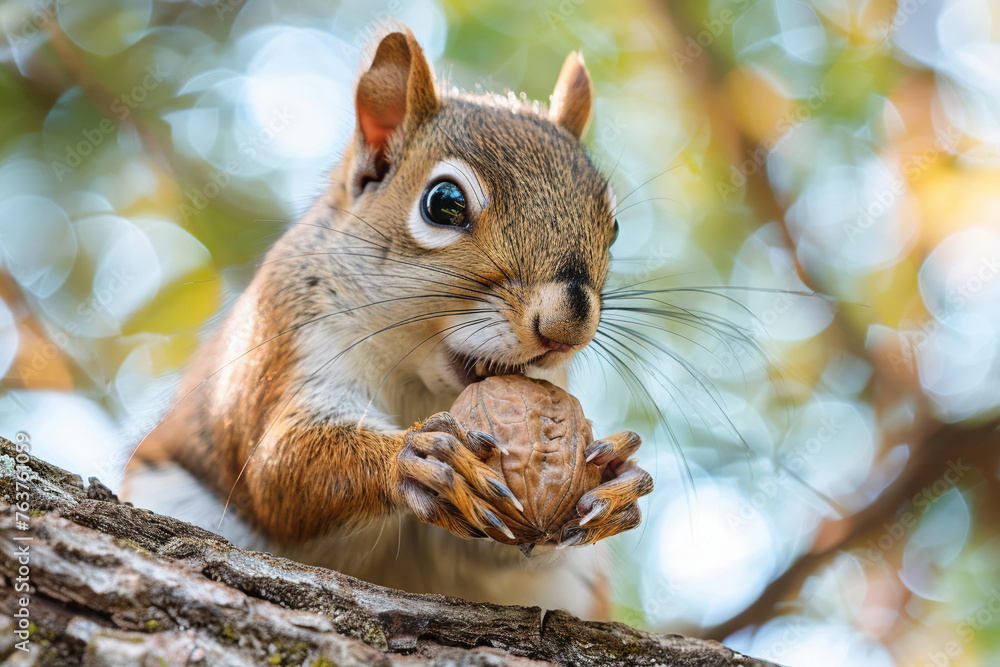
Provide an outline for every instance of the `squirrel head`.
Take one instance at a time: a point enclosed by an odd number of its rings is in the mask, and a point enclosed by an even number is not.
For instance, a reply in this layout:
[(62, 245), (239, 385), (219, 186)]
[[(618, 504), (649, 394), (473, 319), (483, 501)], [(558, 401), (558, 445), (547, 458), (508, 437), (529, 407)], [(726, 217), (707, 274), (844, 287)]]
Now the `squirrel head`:
[(580, 140), (588, 121), (592, 103), (591, 79), (580, 54), (570, 53), (559, 74), (549, 108), (493, 94), (472, 94), (438, 88), (421, 48), (408, 30), (387, 34), (378, 45), (370, 65), (356, 84), (356, 132), (341, 172), (344, 199), (361, 233), (377, 230), (379, 243), (388, 244), (394, 254), (413, 258), (413, 277), (422, 277), (427, 291), (466, 296), (491, 320), (482, 327), (461, 327), (461, 316), (444, 320), (455, 329), (442, 340), (461, 383), (471, 381), (478, 375), (525, 371), (525, 367), (557, 368), (590, 342), (597, 329), (611, 249), (619, 228), (614, 217), (615, 200), (607, 178), (592, 164)]

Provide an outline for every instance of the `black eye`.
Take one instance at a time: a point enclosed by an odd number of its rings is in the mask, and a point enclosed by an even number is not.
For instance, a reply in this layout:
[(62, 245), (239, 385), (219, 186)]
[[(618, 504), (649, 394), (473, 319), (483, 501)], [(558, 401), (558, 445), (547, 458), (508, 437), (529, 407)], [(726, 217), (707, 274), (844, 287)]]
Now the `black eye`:
[(424, 195), (422, 203), (422, 214), (427, 221), (436, 224), (464, 228), (468, 226), (466, 211), (466, 201), (460, 188), (454, 183), (450, 181), (440, 181), (427, 189)]
[(615, 243), (618, 238), (619, 234), (619, 225), (616, 218), (613, 224), (613, 232), (611, 240), (609, 244), (609, 247)]

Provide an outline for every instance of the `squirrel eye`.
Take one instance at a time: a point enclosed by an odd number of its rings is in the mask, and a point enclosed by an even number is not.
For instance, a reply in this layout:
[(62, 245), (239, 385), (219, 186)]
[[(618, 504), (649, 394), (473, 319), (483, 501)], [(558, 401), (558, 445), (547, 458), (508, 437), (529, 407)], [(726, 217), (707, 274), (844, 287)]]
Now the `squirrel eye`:
[(609, 244), (609, 247), (613, 245), (617, 241), (619, 234), (619, 225), (616, 218), (613, 224), (613, 232), (611, 240)]
[(437, 183), (428, 188), (424, 195), (421, 208), (424, 218), (429, 222), (440, 225), (464, 228), (468, 226), (466, 211), (466, 201), (460, 188), (453, 182), (445, 180)]

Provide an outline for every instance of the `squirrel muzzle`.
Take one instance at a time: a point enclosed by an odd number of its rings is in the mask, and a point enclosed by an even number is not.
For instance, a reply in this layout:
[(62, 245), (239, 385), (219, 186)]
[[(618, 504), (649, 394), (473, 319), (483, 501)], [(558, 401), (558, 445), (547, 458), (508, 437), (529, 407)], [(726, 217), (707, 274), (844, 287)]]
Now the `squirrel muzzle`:
[(533, 332), (542, 346), (549, 350), (563, 352), (578, 349), (591, 341), (597, 329), (600, 311), (599, 299), (590, 287), (577, 281), (560, 281), (543, 284), (537, 289), (531, 299), (526, 320), (533, 323)]

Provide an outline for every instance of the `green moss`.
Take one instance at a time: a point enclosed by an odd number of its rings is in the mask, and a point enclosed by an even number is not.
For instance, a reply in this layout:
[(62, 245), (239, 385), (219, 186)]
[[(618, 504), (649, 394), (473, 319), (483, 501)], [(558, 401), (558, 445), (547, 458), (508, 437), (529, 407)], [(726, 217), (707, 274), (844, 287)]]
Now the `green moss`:
[(388, 650), (388, 641), (381, 627), (374, 627), (367, 635), (365, 642), (381, 650)]
[(154, 619), (149, 619), (144, 624), (145, 629), (150, 632), (154, 631), (158, 627), (159, 623)]
[(272, 655), (267, 658), (267, 663), (273, 665), (279, 665), (283, 667), (299, 667), (303, 664), (310, 650), (310, 646), (303, 642), (299, 642), (287, 647), (280, 639), (274, 642), (276, 650)]
[(358, 630), (350, 630), (347, 636), (358, 639), (383, 651), (388, 649), (388, 641), (381, 627), (375, 626), (364, 631)]
[(229, 626), (225, 626), (221, 632), (221, 637), (230, 642), (234, 642), (238, 641), (239, 637), (237, 633)]
[(133, 540), (122, 537), (118, 537), (113, 539), (117, 545), (126, 547), (132, 550), (142, 553), (156, 555), (158, 555)]
[(336, 663), (326, 658), (320, 658), (317, 659), (311, 663), (310, 667), (337, 667)]
[(31, 517), (39, 517), (43, 516), (47, 514), (47, 510), (42, 510), (32, 509), (27, 513)]

